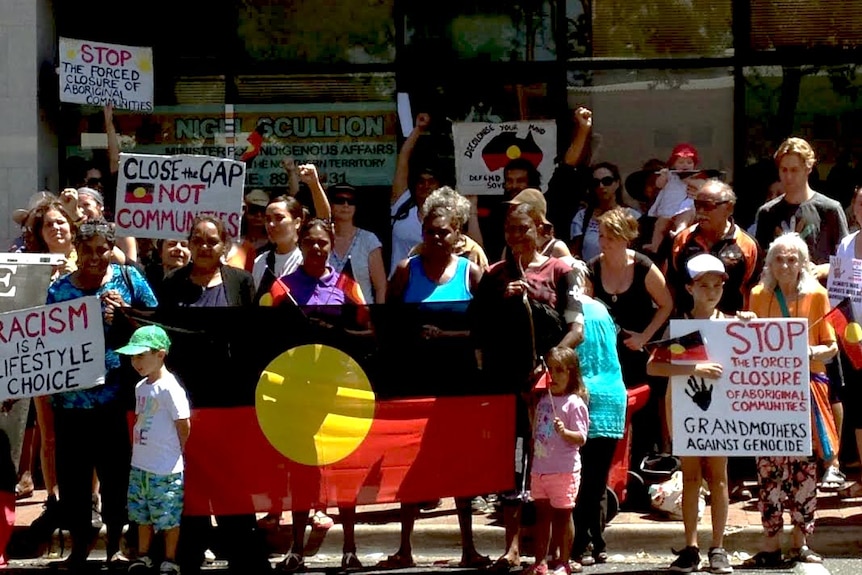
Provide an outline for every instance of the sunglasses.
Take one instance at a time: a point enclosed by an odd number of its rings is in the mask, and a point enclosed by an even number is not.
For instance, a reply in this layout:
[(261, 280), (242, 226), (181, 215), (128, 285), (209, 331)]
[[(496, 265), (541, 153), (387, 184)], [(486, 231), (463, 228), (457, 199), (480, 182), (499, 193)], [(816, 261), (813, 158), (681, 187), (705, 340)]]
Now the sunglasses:
[(595, 187), (602, 186), (607, 187), (613, 184), (617, 180), (612, 176), (606, 176), (602, 178), (593, 178), (592, 182), (592, 186)]
[(703, 200), (694, 200), (694, 206), (696, 210), (711, 211), (722, 205), (729, 203), (729, 200), (714, 202)]
[(86, 185), (89, 187), (97, 186), (101, 184), (102, 181), (101, 178), (88, 178), (86, 181)]
[(344, 196), (338, 196), (332, 199), (332, 205), (338, 205), (345, 204), (349, 206), (357, 205), (355, 199), (350, 197)]
[(254, 205), (256, 204), (247, 205), (247, 213), (250, 215), (262, 215), (266, 213), (266, 208), (262, 206)]

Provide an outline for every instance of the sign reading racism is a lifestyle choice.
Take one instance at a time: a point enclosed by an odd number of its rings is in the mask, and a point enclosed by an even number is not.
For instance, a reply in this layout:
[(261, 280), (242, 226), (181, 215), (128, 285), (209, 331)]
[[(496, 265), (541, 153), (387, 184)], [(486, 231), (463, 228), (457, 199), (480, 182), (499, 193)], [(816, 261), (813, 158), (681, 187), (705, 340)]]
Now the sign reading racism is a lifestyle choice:
[(118, 235), (146, 238), (165, 239), (187, 236), (197, 215), (211, 215), (223, 221), (229, 234), (233, 237), (239, 236), (245, 173), (245, 163), (237, 161), (206, 156), (183, 155), (167, 156), (122, 153), (120, 157), (115, 218)]
[(705, 340), (709, 361), (722, 365), (722, 375), (716, 379), (687, 376), (671, 377), (673, 445), (673, 454), (685, 456), (782, 455), (806, 456), (812, 453), (809, 388), (808, 337), (808, 319), (790, 318), (743, 320), (671, 320), (670, 335), (675, 338), (699, 329)]
[(455, 166), (458, 191), (466, 195), (498, 195), (503, 193), (504, 170), (509, 162), (516, 159), (529, 161), (540, 173), (543, 192), (547, 189), (547, 184), (553, 173), (557, 139), (556, 124), (552, 121), (535, 121), (531, 122), (483, 123), (453, 123), (453, 135), (455, 151)]
[(92, 296), (73, 300), (0, 314), (0, 400), (26, 398), (95, 387), (104, 383), (105, 365), (105, 346), (100, 298)]
[(111, 104), (118, 109), (126, 109), (141, 112), (152, 112), (154, 95), (152, 48), (147, 47), (136, 47), (65, 38), (61, 37), (59, 50), (60, 62), (60, 102), (101, 106)]

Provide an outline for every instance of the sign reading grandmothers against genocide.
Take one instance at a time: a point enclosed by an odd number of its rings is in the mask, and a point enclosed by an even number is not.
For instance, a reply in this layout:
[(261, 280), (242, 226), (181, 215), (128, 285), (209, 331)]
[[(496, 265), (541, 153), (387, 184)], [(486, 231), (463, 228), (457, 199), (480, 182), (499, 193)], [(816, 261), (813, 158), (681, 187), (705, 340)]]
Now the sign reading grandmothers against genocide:
[(116, 108), (144, 112), (152, 112), (154, 95), (152, 49), (65, 38), (61, 37), (59, 50), (60, 62), (60, 102), (101, 106), (110, 103)]
[(198, 215), (211, 215), (223, 221), (231, 237), (239, 236), (245, 173), (245, 163), (237, 161), (206, 156), (162, 156), (120, 153), (120, 167), (118, 177), (115, 221), (118, 235), (146, 238), (165, 239), (188, 236), (194, 218)]
[(850, 297), (856, 319), (862, 318), (862, 260), (854, 258), (846, 264), (842, 258), (830, 256), (830, 271), (827, 282), (831, 306), (835, 306), (846, 297)]
[(676, 337), (698, 330), (704, 335), (709, 361), (722, 365), (722, 374), (717, 380), (693, 376), (675, 376), (671, 378), (673, 442), (673, 454), (682, 456), (783, 455), (806, 456), (812, 453), (810, 415), (808, 345), (808, 319), (778, 318), (745, 321), (733, 320), (671, 320), (670, 335)]
[(105, 366), (105, 347), (100, 298), (92, 296), (84, 298), (0, 314), (0, 401), (46, 395), (94, 387), (104, 382)]
[(553, 171), (557, 141), (555, 121), (533, 121), (529, 122), (491, 123), (453, 123), (453, 131), (457, 188), (464, 195), (498, 195), (503, 193), (504, 169), (512, 160), (527, 160), (541, 174), (541, 189), (545, 191)]

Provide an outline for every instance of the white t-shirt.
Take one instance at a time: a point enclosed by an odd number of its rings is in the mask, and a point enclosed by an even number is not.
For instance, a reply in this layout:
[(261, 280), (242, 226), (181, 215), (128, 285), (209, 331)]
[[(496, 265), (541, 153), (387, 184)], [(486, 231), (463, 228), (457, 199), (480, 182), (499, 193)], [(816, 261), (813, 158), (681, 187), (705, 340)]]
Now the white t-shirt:
[(183, 458), (175, 421), (190, 418), (190, 407), (186, 392), (173, 375), (168, 372), (164, 377), (151, 384), (145, 378), (136, 384), (135, 391), (136, 401), (131, 466), (158, 475), (168, 475), (183, 471)]
[[(590, 218), (585, 230), (584, 220), (586, 213), (586, 208), (582, 208), (576, 213), (571, 223), (570, 231), (570, 235), (573, 239), (579, 236), (583, 236), (581, 255), (582, 261), (588, 261), (601, 253), (598, 239), (599, 235), (599, 225), (598, 218), (594, 216)], [(642, 214), (637, 210), (630, 207), (626, 207), (627, 212), (636, 219), (640, 219)]]
[[(407, 258), (413, 247), (422, 242), (422, 224), (419, 219), (418, 207), (414, 205), (403, 219), (395, 221), (392, 226), (392, 249), (391, 254), (390, 277), (400, 261)], [(390, 208), (390, 216), (394, 217), (401, 206), (411, 199), (411, 192), (407, 189)]]
[[(284, 254), (275, 253), (275, 259), (274, 272), (276, 279), (291, 273), (302, 264), (303, 257), (298, 245), (292, 250)], [(254, 279), (255, 289), (259, 288), (266, 269), (266, 264), (269, 251), (266, 251), (257, 256), (254, 261), (252, 273)]]
[(668, 173), (668, 181), (658, 194), (655, 201), (649, 210), (648, 215), (654, 217), (661, 217), (670, 218), (686, 211), (694, 209), (694, 204), (692, 199), (687, 196), (687, 186), (676, 173)]
[(352, 242), (346, 253), (340, 257), (334, 250), (330, 253), (329, 261), (335, 271), (341, 274), (349, 258), (354, 278), (359, 284), (366, 303), (374, 303), (373, 285), (370, 278), (369, 265), (369, 254), (375, 250), (381, 248), (381, 243), (375, 234), (365, 229), (357, 229)]

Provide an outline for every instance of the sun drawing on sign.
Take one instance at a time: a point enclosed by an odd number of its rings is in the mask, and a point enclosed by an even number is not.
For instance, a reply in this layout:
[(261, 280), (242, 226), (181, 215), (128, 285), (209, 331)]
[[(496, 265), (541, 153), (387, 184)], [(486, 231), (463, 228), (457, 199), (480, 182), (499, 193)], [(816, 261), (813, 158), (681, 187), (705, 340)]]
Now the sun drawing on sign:
[(358, 449), (365, 439), (374, 420), (376, 405), (375, 395), (368, 378), (360, 366), (347, 354), (337, 349), (319, 344), (310, 344), (292, 348), (273, 359), (261, 374), (256, 389), (255, 406), (259, 425), (267, 440), (285, 457), (305, 465), (326, 465), (342, 460)]

